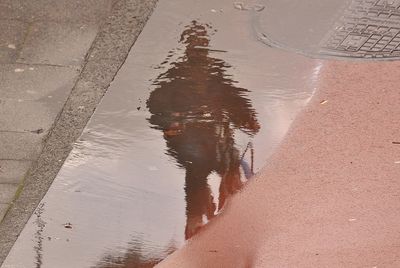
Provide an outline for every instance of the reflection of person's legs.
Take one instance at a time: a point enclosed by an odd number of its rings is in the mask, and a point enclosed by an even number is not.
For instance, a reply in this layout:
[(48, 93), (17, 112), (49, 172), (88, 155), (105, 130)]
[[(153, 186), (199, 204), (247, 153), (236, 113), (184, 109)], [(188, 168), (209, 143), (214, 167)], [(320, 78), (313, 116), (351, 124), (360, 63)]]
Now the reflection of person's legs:
[(218, 210), (220, 210), (224, 205), (227, 198), (235, 193), (242, 188), (243, 184), (240, 178), (241, 178), (239, 166), (239, 162), (235, 162), (235, 166), (228, 170), (225, 174), (221, 174), (221, 181), (219, 189), (219, 193)]
[(207, 177), (200, 177), (196, 176), (190, 177), (188, 173), (186, 177), (185, 194), (186, 192), (186, 213), (187, 221), (185, 231), (185, 236), (187, 240), (199, 231), (198, 230), (206, 223), (203, 220), (205, 216), (208, 220), (213, 218), (216, 207), (213, 201), (212, 193), (207, 182)]
[(219, 193), (218, 210), (219, 210), (223, 207), (226, 200), (229, 196), (233, 194), (241, 188), (243, 184), (241, 180), (240, 167), (240, 154), (238, 150), (234, 147), (233, 136), (233, 131), (226, 126), (224, 133), (225, 135), (221, 136), (218, 147), (221, 156), (219, 165), (218, 166), (218, 173), (221, 177), (221, 181), (219, 189)]

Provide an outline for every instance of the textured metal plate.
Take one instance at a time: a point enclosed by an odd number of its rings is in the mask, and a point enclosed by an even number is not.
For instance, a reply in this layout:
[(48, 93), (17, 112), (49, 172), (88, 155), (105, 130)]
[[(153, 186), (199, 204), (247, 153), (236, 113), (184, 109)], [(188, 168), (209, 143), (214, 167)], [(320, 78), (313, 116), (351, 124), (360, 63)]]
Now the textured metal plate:
[(328, 33), (327, 37), (323, 39), (320, 53), (326, 55), (346, 57), (371, 58), (387, 58), (400, 57), (400, 0), (353, 0), (340, 19), (335, 25), (333, 30)]

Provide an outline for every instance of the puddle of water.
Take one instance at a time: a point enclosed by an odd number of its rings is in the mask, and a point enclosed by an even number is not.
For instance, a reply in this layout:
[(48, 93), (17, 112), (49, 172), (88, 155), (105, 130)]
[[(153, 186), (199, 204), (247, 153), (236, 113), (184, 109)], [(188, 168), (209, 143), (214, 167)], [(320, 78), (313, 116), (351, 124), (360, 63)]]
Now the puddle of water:
[(400, 1), (350, 0), (341, 0), (337, 1), (325, 0), (263, 0), (262, 3), (267, 7), (261, 12), (255, 12), (255, 18), (254, 25), (260, 40), (270, 46), (286, 49), (310, 56), (320, 58), (328, 57), (360, 59), (394, 59), (400, 57)]
[(215, 217), (231, 195), (238, 191), (265, 163), (286, 132), (295, 116), (308, 100), (317, 85), (322, 62), (279, 50), (267, 48), (257, 40), (251, 29), (251, 19), (248, 12), (241, 12), (229, 1), (182, 1), (161, 1), (103, 100), (38, 209), (27, 224), (2, 267), (151, 267), (184, 244), (185, 240), (195, 235), (202, 226)]

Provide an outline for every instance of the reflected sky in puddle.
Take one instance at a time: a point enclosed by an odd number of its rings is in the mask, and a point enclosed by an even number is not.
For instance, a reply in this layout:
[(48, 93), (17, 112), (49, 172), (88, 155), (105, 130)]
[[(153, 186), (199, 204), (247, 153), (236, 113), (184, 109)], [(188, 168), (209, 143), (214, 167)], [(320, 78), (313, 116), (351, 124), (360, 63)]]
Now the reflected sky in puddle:
[[(295, 116), (309, 99), (317, 85), (321, 62), (286, 52), (267, 48), (257, 40), (251, 29), (251, 19), (248, 12), (238, 11), (230, 1), (202, 1), (161, 1), (116, 78), (40, 206), (40, 226), (37, 212), (32, 216), (2, 267), (151, 267), (179, 247), (217, 214), (229, 197), (240, 189), (254, 173), (260, 170), (283, 137)], [(217, 13), (210, 10), (224, 10)]]

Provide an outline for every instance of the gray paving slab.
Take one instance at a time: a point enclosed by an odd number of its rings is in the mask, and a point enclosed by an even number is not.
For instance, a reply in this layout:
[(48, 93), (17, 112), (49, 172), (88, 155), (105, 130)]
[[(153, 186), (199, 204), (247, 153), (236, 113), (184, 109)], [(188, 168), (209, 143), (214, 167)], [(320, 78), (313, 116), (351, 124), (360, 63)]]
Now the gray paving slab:
[(24, 177), (28, 171), (30, 166), (32, 163), (32, 161), (28, 161), (6, 160), (0, 160), (0, 184), (8, 183), (9, 184), (15, 184), (20, 183), (22, 182)]
[[(39, 65), (11, 64), (4, 65), (0, 65), (0, 99), (33, 100), (37, 100), (45, 98), (53, 98), (58, 96), (61, 100), (68, 95), (72, 88), (79, 73), (78, 69), (74, 69), (67, 67), (63, 67)], [(15, 72), (18, 71), (24, 70), (21, 72)]]
[(0, 184), (0, 203), (3, 204), (8, 204), (12, 202), (12, 200), (13, 200), (18, 188), (18, 185), (16, 184)]
[[(47, 131), (51, 126), (57, 115), (57, 114), (47, 107), (44, 103), (39, 101), (7, 100), (2, 100), (0, 103), (0, 131), (12, 131), (25, 132), (36, 131), (42, 133)], [(61, 109), (63, 103), (59, 103), (60, 109)]]
[(38, 22), (33, 24), (28, 33), (17, 62), (22, 63), (32, 63), (47, 64), (67, 66), (80, 66), (84, 61), (86, 54), (92, 43), (98, 31), (98, 25), (95, 23), (89, 23), (79, 22), (75, 23), (65, 22), (53, 22), (47, 21), (45, 22)]
[[(23, 18), (26, 13), (25, 9), (21, 3), (20, 1), (8, 0), (2, 0), (4, 1), (0, 1), (0, 17), (4, 19), (19, 19)], [(31, 15), (29, 15), (30, 19)]]
[(18, 52), (22, 45), (25, 34), (27, 30), (28, 24), (20, 21), (12, 20), (0, 20), (0, 63), (6, 63), (13, 62), (16, 60)]
[(27, 133), (5, 132), (0, 132), (0, 159), (9, 160), (31, 160), (35, 159), (38, 155), (41, 149), (42, 140), (42, 136), (34, 133)]
[(56, 0), (58, 1), (50, 0), (37, 0), (33, 1), (21, 0), (2, 0), (0, 3), (0, 18), (16, 19), (20, 19), (28, 21), (35, 21), (39, 20), (46, 21), (52, 20), (53, 21), (98, 21), (105, 17), (109, 11), (114, 1), (112, 0)]

